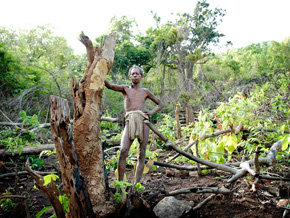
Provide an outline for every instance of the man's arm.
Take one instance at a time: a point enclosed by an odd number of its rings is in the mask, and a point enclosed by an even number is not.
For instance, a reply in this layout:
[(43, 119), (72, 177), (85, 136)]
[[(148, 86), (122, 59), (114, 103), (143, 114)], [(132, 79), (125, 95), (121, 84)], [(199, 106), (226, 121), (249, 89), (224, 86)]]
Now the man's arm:
[(147, 94), (147, 97), (157, 105), (158, 106), (153, 109), (147, 112), (148, 115), (150, 116), (161, 110), (164, 106), (164, 105), (159, 98), (158, 98), (152, 93), (147, 89), (145, 89)]
[(126, 87), (128, 86), (123, 85), (119, 85), (111, 84), (106, 78), (105, 82), (105, 86), (109, 89), (120, 92), (124, 92)]

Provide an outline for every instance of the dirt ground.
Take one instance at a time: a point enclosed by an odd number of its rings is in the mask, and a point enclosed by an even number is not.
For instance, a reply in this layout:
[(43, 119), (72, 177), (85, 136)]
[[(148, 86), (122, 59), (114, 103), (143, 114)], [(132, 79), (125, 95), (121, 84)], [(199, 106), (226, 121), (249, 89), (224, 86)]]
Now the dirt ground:
[[(251, 192), (251, 183), (254, 181), (249, 177), (241, 178), (233, 184), (229, 185), (226, 182), (230, 175), (214, 170), (207, 172), (207, 174), (199, 177), (197, 172), (182, 171), (170, 169), (162, 167), (158, 167), (156, 171), (151, 171), (143, 177), (142, 185), (146, 188), (141, 194), (142, 198), (147, 200), (152, 209), (164, 196), (163, 194), (155, 195), (162, 190), (171, 191), (188, 187), (225, 187), (234, 191), (229, 195), (218, 194), (205, 205), (202, 209), (198, 210), (195, 214), (191, 214), (190, 217), (223, 217), (221, 218), (234, 217), (238, 218), (245, 217), (282, 217), (283, 213), (285, 209), (276, 206), (280, 199), (289, 199), (290, 193), (290, 183), (281, 181), (270, 181), (262, 180), (256, 193)], [(29, 208), (30, 217), (35, 217), (36, 213), (46, 206), (51, 204), (41, 191), (34, 189), (34, 183), (28, 174), (24, 175), (19, 175), (17, 179), (13, 176), (2, 178), (0, 181), (0, 188), (1, 194), (7, 190), (14, 195), (18, 195), (27, 196), (27, 204)], [(0, 209), (0, 217), (26, 217), (25, 202), (21, 199), (14, 198), (13, 200), (16, 205), (10, 213), (6, 213)], [(195, 206), (211, 194), (198, 194), (192, 193), (190, 194), (181, 194), (174, 197), (180, 200), (186, 200), (193, 206)], [(56, 171), (56, 158), (51, 156), (44, 160), (49, 166), (45, 171)], [(138, 211), (130, 217), (155, 217), (152, 210), (145, 213)], [(109, 171), (109, 178), (110, 184), (115, 178), (114, 171)], [(53, 211), (51, 210), (41, 217), (48, 217), (52, 215)], [(2, 168), (0, 174), (7, 173), (7, 169)], [(132, 172), (128, 169), (127, 174), (130, 180)]]

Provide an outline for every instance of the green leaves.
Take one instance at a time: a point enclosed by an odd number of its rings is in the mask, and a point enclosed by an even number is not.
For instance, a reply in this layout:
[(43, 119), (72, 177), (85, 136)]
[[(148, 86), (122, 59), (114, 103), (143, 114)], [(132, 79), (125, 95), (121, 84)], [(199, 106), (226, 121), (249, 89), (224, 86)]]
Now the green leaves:
[(48, 175), (47, 175), (43, 177), (44, 183), (43, 185), (46, 186), (52, 182), (50, 181), (55, 181), (60, 178), (59, 177), (59, 176), (55, 174), (50, 174)]
[(231, 156), (232, 154), (236, 149), (238, 145), (239, 139), (237, 135), (232, 134), (230, 135), (224, 135), (221, 139), (218, 146), (220, 152), (222, 147), (223, 148), (228, 152), (228, 160), (231, 160)]
[(281, 150), (284, 151), (287, 149), (288, 149), (288, 148), (290, 141), (290, 134), (285, 135), (282, 139), (282, 143)]
[(141, 192), (141, 191), (145, 190), (145, 187), (140, 184), (142, 183), (137, 183), (135, 186), (137, 192)]

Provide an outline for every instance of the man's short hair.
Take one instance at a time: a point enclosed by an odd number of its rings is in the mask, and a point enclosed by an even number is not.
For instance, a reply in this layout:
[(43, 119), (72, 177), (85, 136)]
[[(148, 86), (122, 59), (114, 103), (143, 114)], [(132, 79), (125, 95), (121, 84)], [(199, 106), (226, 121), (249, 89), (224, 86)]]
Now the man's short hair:
[(138, 69), (141, 76), (143, 76), (143, 71), (141, 67), (137, 66), (132, 66), (129, 70), (128, 74), (131, 75), (132, 70), (134, 69)]

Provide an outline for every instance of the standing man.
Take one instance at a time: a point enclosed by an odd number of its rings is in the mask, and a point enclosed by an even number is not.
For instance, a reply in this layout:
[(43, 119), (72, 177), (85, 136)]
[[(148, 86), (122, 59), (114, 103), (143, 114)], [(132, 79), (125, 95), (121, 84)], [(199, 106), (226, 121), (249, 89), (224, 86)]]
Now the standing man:
[[(140, 87), (140, 82), (143, 77), (143, 72), (141, 68), (136, 66), (134, 66), (129, 69), (129, 77), (132, 82), (132, 86), (110, 84), (106, 79), (105, 84), (107, 88), (115, 91), (122, 92), (123, 96), (124, 96), (125, 120), (126, 123), (123, 135), (121, 141), (121, 146), (119, 159), (118, 164), (118, 179), (119, 181), (123, 180), (124, 175), (126, 166), (126, 160), (130, 147), (133, 142), (136, 137), (139, 143), (139, 147), (138, 160), (135, 175), (135, 183), (141, 182), (140, 181), (143, 173), (145, 161), (146, 148), (148, 140), (149, 132), (149, 128), (144, 122), (144, 120), (148, 120), (150, 116), (157, 112), (163, 108), (163, 103), (154, 95), (147, 89)], [(145, 102), (148, 98), (158, 106), (151, 110), (146, 109)]]

